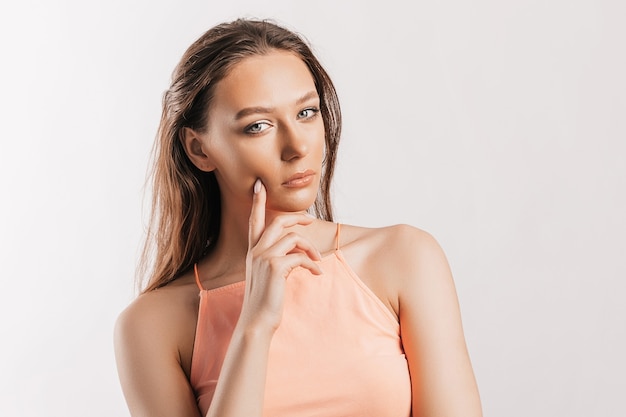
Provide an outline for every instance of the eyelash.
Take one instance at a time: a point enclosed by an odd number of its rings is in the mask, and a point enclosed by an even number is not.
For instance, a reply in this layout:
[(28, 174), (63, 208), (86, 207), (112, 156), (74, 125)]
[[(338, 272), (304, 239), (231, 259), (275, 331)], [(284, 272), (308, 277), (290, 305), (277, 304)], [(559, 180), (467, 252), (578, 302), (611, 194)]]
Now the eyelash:
[(258, 131), (253, 131), (253, 128), (262, 125), (269, 125), (269, 123), (265, 122), (255, 122), (248, 126), (244, 129), (244, 133), (254, 135), (261, 133), (265, 130), (265, 129)]
[[(309, 120), (314, 118), (320, 113), (320, 109), (316, 107), (310, 107), (302, 110), (298, 113), (298, 117), (305, 120)], [(258, 131), (253, 131), (253, 128), (263, 125), (269, 125), (270, 123), (263, 121), (258, 121), (260, 122), (255, 122), (249, 125), (244, 129), (244, 133), (252, 135), (256, 135), (262, 133), (265, 129)], [(304, 116), (300, 117), (300, 115), (305, 112), (312, 112), (312, 114), (308, 116)]]
[(315, 117), (319, 112), (320, 111), (319, 108), (315, 107), (310, 107), (305, 109), (304, 109), (298, 113), (299, 115), (303, 113), (303, 112), (312, 111), (310, 112), (314, 113), (307, 117), (303, 117), (306, 119), (310, 119)]

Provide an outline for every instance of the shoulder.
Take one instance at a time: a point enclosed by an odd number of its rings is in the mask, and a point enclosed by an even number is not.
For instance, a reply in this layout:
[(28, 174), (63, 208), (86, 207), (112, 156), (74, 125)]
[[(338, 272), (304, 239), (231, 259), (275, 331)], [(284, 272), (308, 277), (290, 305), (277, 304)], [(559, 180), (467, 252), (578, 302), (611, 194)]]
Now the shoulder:
[[(114, 340), (116, 362), (121, 385), (131, 414), (156, 416), (165, 415), (197, 415), (197, 405), (189, 382), (191, 357), (197, 314), (197, 306), (198, 290), (188, 285), (171, 285), (140, 295), (125, 309), (120, 313), (116, 322)], [(162, 395), (165, 391), (169, 395)]]
[(354, 226), (342, 226), (341, 239), (341, 247), (346, 259), (361, 278), (398, 317), (400, 316), (400, 306), (403, 300), (407, 300), (416, 294), (429, 292), (428, 280), (450, 280), (450, 274), (445, 254), (436, 239), (429, 233), (419, 228), (405, 224), (398, 224), (379, 228), (369, 228)]
[(198, 298), (198, 289), (190, 286), (168, 286), (142, 294), (133, 301), (121, 312), (116, 320), (114, 337), (116, 356), (130, 356), (146, 354), (149, 349), (150, 354), (171, 355), (181, 358), (185, 357), (184, 353), (191, 348), (189, 341), (193, 342), (193, 335), (197, 318)]
[(384, 227), (370, 228), (348, 225), (342, 226), (342, 246), (348, 250), (353, 246), (366, 257), (386, 261), (399, 262), (408, 266), (420, 262), (427, 262), (434, 255), (443, 256), (443, 250), (435, 238), (425, 230), (406, 224), (397, 224)]
[[(141, 294), (126, 307), (119, 315), (116, 324), (118, 328), (123, 329), (127, 327), (144, 327), (148, 328), (155, 327), (161, 327), (160, 323), (166, 325), (171, 321), (175, 321), (190, 311), (189, 308), (192, 303), (193, 294), (186, 288), (182, 286), (167, 286), (162, 288)], [(195, 288), (195, 299), (199, 290)]]
[(447, 317), (458, 313), (458, 302), (453, 277), (444, 251), (433, 235), (421, 229), (407, 225), (397, 225), (386, 228), (382, 228), (379, 232), (382, 236), (379, 243), (375, 248), (377, 254), (371, 253), (372, 259), (377, 259), (370, 264), (386, 282), (393, 299), (397, 301), (398, 314), (401, 324), (418, 321), (426, 317), (437, 317), (437, 320), (443, 320)]

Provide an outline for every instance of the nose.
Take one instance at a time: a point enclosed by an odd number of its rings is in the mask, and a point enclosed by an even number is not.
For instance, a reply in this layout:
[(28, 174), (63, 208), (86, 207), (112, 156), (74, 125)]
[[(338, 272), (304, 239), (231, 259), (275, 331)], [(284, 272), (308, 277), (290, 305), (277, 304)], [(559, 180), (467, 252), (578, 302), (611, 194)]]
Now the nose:
[(284, 124), (281, 134), (281, 159), (284, 161), (290, 161), (299, 159), (305, 156), (309, 151), (309, 145), (306, 133), (303, 129), (299, 129), (295, 124)]

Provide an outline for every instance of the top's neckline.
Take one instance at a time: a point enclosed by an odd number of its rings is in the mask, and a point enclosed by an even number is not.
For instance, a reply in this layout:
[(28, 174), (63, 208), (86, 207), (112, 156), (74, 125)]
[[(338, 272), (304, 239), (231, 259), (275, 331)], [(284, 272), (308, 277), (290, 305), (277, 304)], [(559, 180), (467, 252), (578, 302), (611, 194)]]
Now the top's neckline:
[[(213, 288), (206, 289), (203, 287), (199, 290), (206, 294), (211, 293), (215, 293), (243, 287), (245, 283), (245, 280), (241, 280), (233, 283), (228, 284)], [(340, 255), (340, 249), (334, 249), (334, 250), (322, 256), (320, 263), (327, 261), (329, 259), (334, 258), (339, 259)]]

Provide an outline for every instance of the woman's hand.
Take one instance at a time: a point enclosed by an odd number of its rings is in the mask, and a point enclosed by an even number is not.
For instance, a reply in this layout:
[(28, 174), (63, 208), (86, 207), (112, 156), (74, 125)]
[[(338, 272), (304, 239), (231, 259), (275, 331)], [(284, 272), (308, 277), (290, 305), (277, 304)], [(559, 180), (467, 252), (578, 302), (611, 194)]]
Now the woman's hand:
[(242, 309), (237, 325), (234, 331), (223, 363), (213, 399), (207, 417), (223, 417), (238, 416), (254, 417), (263, 415), (263, 406), (268, 356), (272, 337), (281, 320), (283, 307), (285, 280), (294, 268), (301, 267), (308, 269), (315, 274), (321, 274), (321, 270), (315, 261), (322, 259), (320, 254), (307, 239), (293, 232), (285, 233), (285, 229), (297, 225), (307, 225), (312, 223), (313, 219), (303, 213), (278, 215), (266, 227), (266, 191), (259, 179), (254, 186), (252, 207), (249, 220), (248, 249), (246, 260), (246, 285)]
[(266, 191), (260, 179), (254, 185), (252, 206), (249, 223), (248, 250), (246, 260), (246, 290), (241, 314), (238, 325), (248, 329), (266, 329), (273, 333), (280, 323), (282, 315), (285, 281), (291, 271), (297, 267), (303, 267), (318, 275), (322, 272), (317, 262), (322, 256), (309, 240), (294, 232), (285, 233), (285, 229), (297, 225), (310, 225), (314, 219), (303, 213), (286, 214), (277, 216), (266, 227)]

